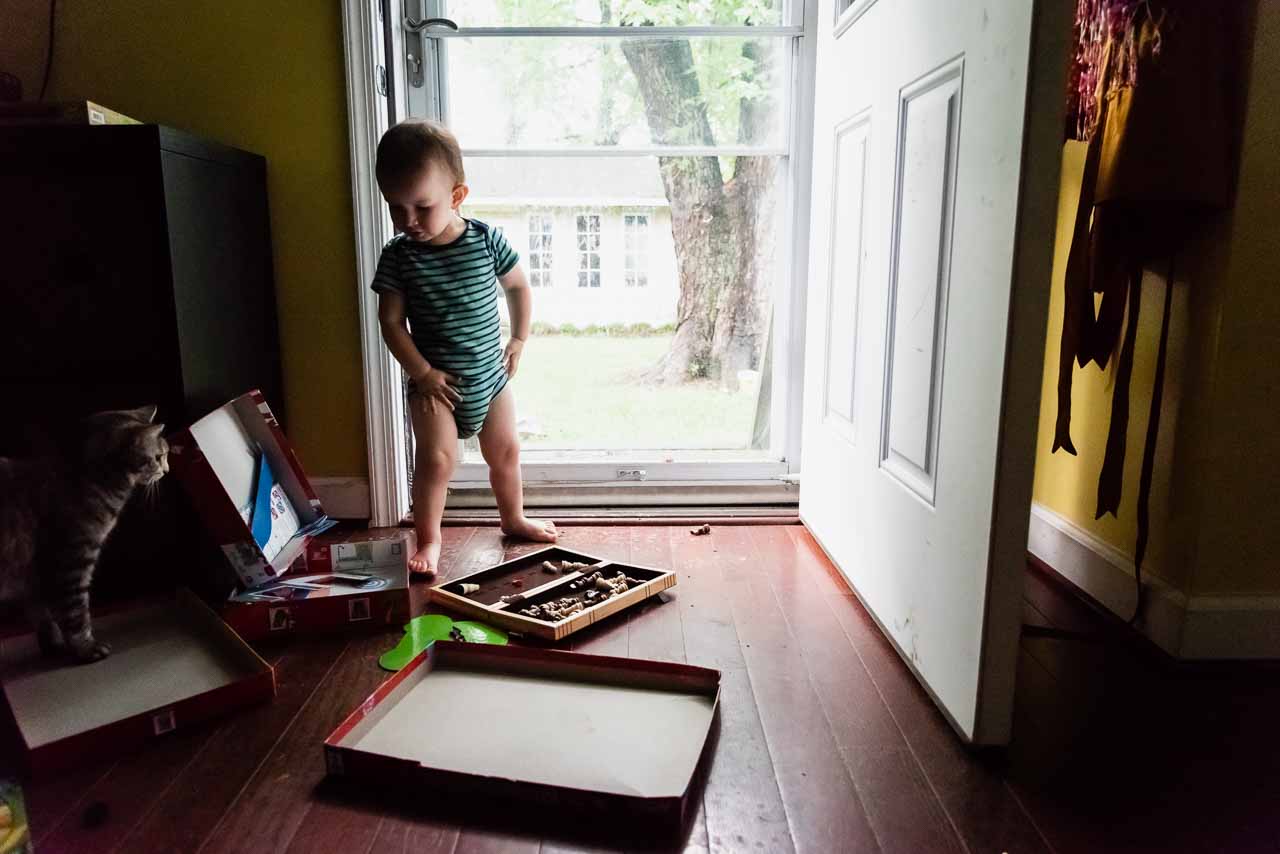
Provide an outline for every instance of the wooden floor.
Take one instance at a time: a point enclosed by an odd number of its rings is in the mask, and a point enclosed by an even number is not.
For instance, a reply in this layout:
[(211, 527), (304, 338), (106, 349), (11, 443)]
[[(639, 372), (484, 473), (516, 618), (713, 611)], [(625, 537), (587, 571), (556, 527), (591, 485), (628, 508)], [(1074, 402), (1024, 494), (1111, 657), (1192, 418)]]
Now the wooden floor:
[[(1273, 671), (1173, 672), (1109, 635), (1090, 613), (1035, 570), (1028, 570), (1026, 622), (1102, 634), (1097, 642), (1025, 636), (1020, 657), (1015, 744), (1005, 751), (975, 755), (964, 749), (802, 526), (716, 527), (710, 537), (691, 537), (684, 527), (567, 527), (562, 543), (606, 556), (676, 569), (680, 584), (658, 600), (571, 637), (573, 650), (681, 661), (723, 670), (721, 734), (696, 818), (679, 841), (640, 838), (588, 820), (566, 827), (487, 803), (465, 808), (426, 791), (390, 799), (325, 783), (320, 742), (384, 677), (375, 660), (397, 640), (389, 635), (320, 640), (263, 650), (278, 670), (276, 701), (202, 729), (178, 734), (110, 765), (85, 769), (27, 791), (38, 852), (147, 851), (532, 852), (659, 848), (748, 852), (933, 852), (1276, 851), (1280, 846), (1280, 691)], [(450, 575), (467, 573), (518, 553), (491, 528), (450, 528), (443, 563)]]

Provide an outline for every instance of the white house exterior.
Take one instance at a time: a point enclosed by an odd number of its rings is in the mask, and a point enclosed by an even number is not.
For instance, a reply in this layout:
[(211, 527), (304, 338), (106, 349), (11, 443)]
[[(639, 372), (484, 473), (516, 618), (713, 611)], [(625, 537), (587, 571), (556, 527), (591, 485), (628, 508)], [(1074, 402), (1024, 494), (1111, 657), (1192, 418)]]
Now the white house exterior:
[(472, 157), (465, 163), (470, 194), (462, 213), (501, 228), (519, 254), (534, 290), (534, 320), (539, 323), (582, 327), (645, 323), (655, 327), (675, 323), (679, 290), (669, 207), (654, 157)]

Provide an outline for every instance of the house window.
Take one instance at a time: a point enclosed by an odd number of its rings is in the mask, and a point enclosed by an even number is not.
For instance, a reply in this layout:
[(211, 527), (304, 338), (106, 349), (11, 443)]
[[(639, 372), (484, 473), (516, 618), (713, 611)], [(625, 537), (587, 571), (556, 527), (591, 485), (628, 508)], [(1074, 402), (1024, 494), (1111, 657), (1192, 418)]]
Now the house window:
[(625, 214), (624, 219), (624, 282), (626, 287), (645, 287), (648, 283), (648, 242), (649, 216), (645, 214)]
[(600, 215), (583, 213), (576, 216), (577, 248), (579, 261), (578, 268), (578, 287), (582, 288), (589, 287), (598, 289), (601, 285), (601, 260), (600, 251), (601, 219)]
[(554, 218), (550, 214), (542, 213), (530, 214), (528, 221), (529, 243), (528, 259), (529, 263), (529, 279), (531, 287), (550, 287), (552, 283), (553, 259), (553, 234)]

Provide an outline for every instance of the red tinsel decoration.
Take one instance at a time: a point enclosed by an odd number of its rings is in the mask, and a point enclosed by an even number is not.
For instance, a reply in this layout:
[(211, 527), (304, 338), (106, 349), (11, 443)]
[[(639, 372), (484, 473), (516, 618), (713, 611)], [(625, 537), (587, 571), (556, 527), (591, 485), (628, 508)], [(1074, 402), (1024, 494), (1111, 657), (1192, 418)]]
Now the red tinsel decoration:
[[(1113, 89), (1137, 85), (1138, 49), (1138, 33), (1144, 20), (1153, 18), (1149, 0), (1078, 0), (1075, 21), (1075, 49), (1068, 81), (1068, 135), (1081, 140), (1089, 139), (1097, 127), (1100, 97)], [(1151, 52), (1159, 54), (1159, 35), (1157, 30)]]

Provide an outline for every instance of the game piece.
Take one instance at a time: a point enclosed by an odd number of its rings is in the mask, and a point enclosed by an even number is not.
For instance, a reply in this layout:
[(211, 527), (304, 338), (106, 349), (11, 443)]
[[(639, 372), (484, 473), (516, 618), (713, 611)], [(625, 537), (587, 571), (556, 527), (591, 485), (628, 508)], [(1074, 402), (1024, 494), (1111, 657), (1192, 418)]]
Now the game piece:
[(523, 579), (516, 578), (512, 580), (512, 586), (517, 587), (522, 587), (524, 583)]
[(711, 528), (709, 524), (704, 524), (704, 525), (690, 530), (690, 534), (697, 536), (707, 535), (711, 533)]
[(550, 561), (544, 561), (542, 564), (542, 569), (544, 573), (551, 574), (560, 574), (561, 568), (558, 567)]
[(464, 595), (469, 595), (476, 592), (480, 589), (480, 585), (473, 583), (463, 583), (461, 586), (461, 593)]

